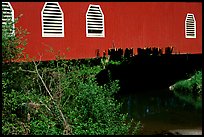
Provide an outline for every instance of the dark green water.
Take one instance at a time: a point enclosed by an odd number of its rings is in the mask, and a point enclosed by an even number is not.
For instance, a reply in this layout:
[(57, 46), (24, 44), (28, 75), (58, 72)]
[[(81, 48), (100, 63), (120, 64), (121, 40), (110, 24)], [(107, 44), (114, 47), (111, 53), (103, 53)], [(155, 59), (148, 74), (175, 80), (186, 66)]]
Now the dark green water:
[(197, 128), (202, 129), (202, 110), (196, 110), (192, 105), (185, 102), (181, 100), (177, 97), (170, 91), (167, 89), (163, 89), (159, 90), (139, 91), (132, 92), (121, 96), (121, 101), (123, 102), (123, 106), (122, 110), (124, 113), (128, 113), (129, 118), (133, 118), (137, 121), (141, 121), (143, 128), (141, 134), (146, 135), (159, 134), (164, 131), (172, 130), (177, 129), (193, 129)]

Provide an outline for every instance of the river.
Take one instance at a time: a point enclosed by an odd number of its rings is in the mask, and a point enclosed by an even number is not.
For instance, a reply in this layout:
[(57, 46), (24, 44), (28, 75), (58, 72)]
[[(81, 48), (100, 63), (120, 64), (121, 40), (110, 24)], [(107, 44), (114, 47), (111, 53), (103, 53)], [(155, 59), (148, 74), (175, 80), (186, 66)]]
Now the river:
[(143, 127), (141, 131), (142, 136), (143, 135), (147, 135), (160, 134), (167, 131), (171, 130), (182, 129), (202, 129), (202, 110), (198, 110), (193, 106), (190, 104), (181, 100), (177, 97), (167, 88), (165, 89), (155, 90), (137, 91), (124, 94), (120, 95), (120, 96), (119, 100), (123, 103), (122, 112), (127, 113), (129, 118), (133, 118), (137, 121), (141, 121)]

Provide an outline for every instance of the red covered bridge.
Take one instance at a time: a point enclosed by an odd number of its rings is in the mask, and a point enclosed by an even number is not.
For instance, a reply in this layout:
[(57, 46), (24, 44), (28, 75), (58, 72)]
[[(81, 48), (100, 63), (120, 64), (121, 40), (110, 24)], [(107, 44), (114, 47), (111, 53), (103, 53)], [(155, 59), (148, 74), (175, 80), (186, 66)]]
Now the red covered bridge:
[(39, 59), (40, 54), (43, 61), (56, 59), (52, 52), (47, 51), (52, 49), (56, 54), (59, 50), (61, 55), (65, 55), (67, 59), (73, 59), (92, 58), (96, 57), (96, 50), (100, 51), (100, 53), (113, 47), (120, 48), (134, 48), (134, 54), (137, 54), (137, 48), (154, 47), (164, 48), (170, 46), (174, 47), (173, 53), (180, 53), (184, 54), (188, 53), (195, 54), (202, 54), (202, 2), (2, 2), (3, 12), (10, 12), (8, 15), (14, 18), (18, 17), (21, 13), (23, 15), (15, 26), (16, 27), (21, 26), (31, 32), (25, 37), (29, 40), (24, 52), (30, 56), (28, 57)]

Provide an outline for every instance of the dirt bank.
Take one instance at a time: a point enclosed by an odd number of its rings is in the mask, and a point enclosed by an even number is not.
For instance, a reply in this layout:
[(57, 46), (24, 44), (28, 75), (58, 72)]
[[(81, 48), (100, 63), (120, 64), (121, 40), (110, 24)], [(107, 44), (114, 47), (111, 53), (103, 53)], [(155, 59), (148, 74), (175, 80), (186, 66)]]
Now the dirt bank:
[(169, 132), (175, 135), (202, 135), (202, 129), (179, 129), (175, 130), (169, 130)]

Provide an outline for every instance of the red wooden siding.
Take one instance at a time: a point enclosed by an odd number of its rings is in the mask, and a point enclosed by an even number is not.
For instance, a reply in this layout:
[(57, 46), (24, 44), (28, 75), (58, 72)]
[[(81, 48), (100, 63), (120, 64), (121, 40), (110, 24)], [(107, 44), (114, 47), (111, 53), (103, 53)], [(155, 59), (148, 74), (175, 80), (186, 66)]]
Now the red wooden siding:
[[(117, 48), (122, 47), (120, 48), (133, 47), (136, 53), (136, 48), (151, 47), (157, 47), (164, 48), (168, 46), (174, 46), (174, 52), (198, 54), (202, 52), (202, 3), (196, 2), (59, 2), (64, 14), (65, 36), (57, 38), (42, 38), (41, 25), (41, 11), (44, 5), (44, 2), (11, 2), (16, 17), (21, 14), (23, 14), (22, 18), (19, 21), (16, 26), (21, 26), (26, 29), (31, 33), (27, 36), (28, 42), (25, 51), (31, 57), (35, 57), (39, 59), (38, 53), (42, 55), (42, 60), (50, 60), (55, 59), (53, 54), (46, 51), (49, 50), (49, 46), (53, 48), (55, 52), (59, 51), (67, 55), (67, 59), (92, 58), (96, 56), (95, 51), (99, 48), (101, 52), (112, 47), (113, 42)], [(104, 15), (105, 25), (105, 38), (90, 38), (86, 37), (86, 14), (89, 4), (95, 4), (100, 5)], [(196, 22), (196, 38), (190, 39), (185, 39), (185, 19), (188, 12), (194, 14)], [(65, 50), (69, 47), (69, 51)]]

